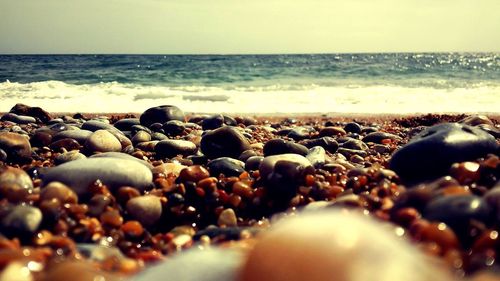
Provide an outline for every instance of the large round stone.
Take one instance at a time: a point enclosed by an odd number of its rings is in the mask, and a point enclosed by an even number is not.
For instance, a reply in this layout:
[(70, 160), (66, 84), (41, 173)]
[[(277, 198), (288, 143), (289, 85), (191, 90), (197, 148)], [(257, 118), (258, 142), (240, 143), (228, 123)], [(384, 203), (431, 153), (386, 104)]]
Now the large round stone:
[(92, 152), (116, 152), (121, 150), (122, 146), (120, 142), (113, 134), (106, 130), (97, 130), (89, 136), (85, 144), (86, 149)]
[(474, 160), (487, 154), (498, 152), (498, 146), (494, 138), (489, 134), (477, 128), (466, 125), (455, 123), (445, 123), (430, 127), (417, 135), (407, 144), (397, 151), (392, 157), (390, 161), (390, 168), (396, 172), (405, 183), (412, 184), (436, 178), (448, 173), (449, 169), (453, 163)]
[(141, 190), (144, 189), (152, 184), (152, 172), (147, 166), (137, 161), (122, 159), (111, 157), (99, 157), (73, 161), (62, 164), (56, 167), (50, 168), (43, 176), (43, 186), (53, 181), (58, 181), (67, 185), (71, 188), (79, 195), (88, 195), (89, 189), (89, 185), (99, 179), (101, 181), (112, 189), (115, 189), (122, 186), (131, 186)]
[(417, 248), (400, 239), (385, 226), (374, 220), (355, 213), (347, 214), (334, 211), (323, 211), (287, 218), (273, 226), (271, 230), (263, 234), (250, 252), (237, 280), (246, 281), (279, 281), (283, 280), (292, 281), (306, 280), (325, 281), (335, 280), (340, 281), (385, 280), (406, 280), (410, 279), (414, 281), (439, 280), (447, 281), (454, 280), (445, 271), (440, 269), (420, 252)]
[(185, 116), (182, 110), (175, 106), (171, 105), (164, 105), (160, 106), (154, 107), (148, 109), (140, 115), (140, 123), (145, 126), (149, 127), (152, 123), (160, 123), (162, 124), (171, 120), (176, 120), (185, 121)]
[(248, 141), (242, 134), (232, 127), (226, 126), (228, 127), (222, 127), (206, 133), (202, 138), (200, 144), (200, 148), (204, 155), (211, 159), (222, 157), (229, 157), (237, 159), (243, 151), (250, 149), (250, 145)]
[(7, 154), (7, 161), (18, 163), (25, 163), (31, 161), (31, 146), (29, 140), (21, 135), (15, 133), (7, 132), (0, 132), (0, 149), (4, 150)]

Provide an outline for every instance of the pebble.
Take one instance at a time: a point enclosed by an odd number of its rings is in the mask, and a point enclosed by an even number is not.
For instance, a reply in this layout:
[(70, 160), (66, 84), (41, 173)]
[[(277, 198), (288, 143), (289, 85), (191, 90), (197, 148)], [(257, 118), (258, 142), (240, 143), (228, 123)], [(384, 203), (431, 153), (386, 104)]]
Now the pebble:
[(192, 165), (181, 170), (181, 171), (178, 178), (181, 182), (191, 181), (189, 182), (197, 182), (203, 179), (210, 177), (210, 174), (208, 170), (202, 166), (198, 165)]
[(4, 150), (7, 154), (7, 161), (15, 163), (25, 163), (31, 161), (31, 146), (29, 140), (25, 137), (16, 133), (4, 132), (0, 132), (0, 149)]
[(250, 145), (247, 139), (238, 131), (234, 127), (226, 126), (207, 132), (202, 136), (200, 144), (200, 148), (204, 155), (211, 159), (222, 157), (229, 157), (237, 159), (243, 151), (250, 149)]
[(151, 141), (152, 137), (151, 136), (148, 132), (144, 131), (139, 131), (132, 137), (131, 142), (134, 144)]
[(27, 195), (32, 193), (34, 188), (33, 183), (29, 175), (23, 170), (18, 168), (10, 167), (4, 167), (0, 169), (0, 195), (5, 198), (12, 202), (17, 202), (25, 200)]
[(120, 131), (113, 126), (108, 123), (96, 120), (89, 120), (82, 124), (81, 129), (84, 130), (88, 130), (94, 132), (100, 130), (105, 130), (118, 132), (122, 133)]
[(158, 142), (155, 146), (155, 150), (157, 157), (164, 158), (172, 158), (178, 155), (181, 155), (185, 157), (192, 154), (196, 153), (197, 149), (196, 145), (193, 142), (184, 140), (173, 140), (167, 139)]
[(174, 136), (178, 136), (182, 134), (184, 131), (186, 127), (184, 122), (177, 120), (170, 120), (162, 125), (162, 127), (166, 135), (174, 137)]
[(79, 160), (68, 162), (49, 169), (43, 176), (43, 184), (46, 185), (53, 181), (59, 181), (67, 185), (72, 189), (80, 196), (85, 195), (89, 195), (89, 185), (99, 179), (101, 181), (109, 187), (115, 189), (121, 186), (131, 186), (136, 188), (142, 190), (151, 185), (152, 179), (152, 172), (147, 166), (137, 161), (125, 159), (119, 159), (111, 157), (98, 157)]
[(84, 145), (87, 140), (92, 134), (94, 132), (87, 130), (66, 130), (56, 133), (53, 137), (53, 141), (56, 141), (61, 139), (70, 138), (75, 140), (82, 145)]
[(307, 160), (314, 166), (312, 167), (318, 168), (322, 167), (326, 162), (326, 152), (324, 148), (320, 146), (316, 146), (311, 148), (310, 148), (308, 153), (306, 156)]
[(352, 138), (346, 138), (345, 141), (340, 144), (341, 147), (343, 148), (357, 150), (367, 150), (368, 148), (368, 147), (363, 141)]
[(435, 198), (428, 203), (423, 212), (423, 217), (430, 221), (442, 222), (452, 228), (462, 240), (467, 240), (468, 237), (463, 237), (468, 234), (467, 230), (473, 220), (489, 225), (491, 222), (490, 215), (491, 209), (485, 201), (480, 197), (473, 195), (449, 195)]
[(211, 176), (217, 177), (221, 174), (223, 174), (227, 177), (234, 176), (238, 176), (245, 171), (244, 166), (245, 168), (245, 163), (239, 160), (227, 157), (221, 157), (212, 160), (208, 163), (207, 167), (210, 172)]
[(40, 201), (50, 200), (52, 199), (56, 199), (63, 204), (68, 203), (74, 204), (78, 202), (78, 198), (75, 192), (68, 187), (64, 184), (59, 182), (53, 181), (41, 189), (40, 196)]
[(338, 142), (333, 138), (331, 137), (321, 137), (323, 138), (310, 139), (302, 141), (299, 143), (309, 148), (311, 148), (316, 146), (320, 146), (324, 148), (324, 149), (332, 154), (336, 152), (339, 146)]
[(340, 127), (330, 126), (328, 127), (322, 128), (319, 132), (319, 137), (324, 137), (329, 136), (327, 137), (338, 136), (342, 136), (346, 134), (346, 131), (342, 128)]
[(264, 156), (268, 156), (281, 154), (292, 153), (302, 155), (304, 156), (308, 154), (309, 151), (307, 147), (301, 144), (292, 141), (288, 141), (281, 139), (274, 139), (267, 141), (264, 145), (263, 150)]
[(118, 152), (106, 152), (102, 153), (95, 154), (89, 157), (90, 158), (110, 158), (128, 160), (135, 161), (140, 164), (144, 165), (150, 169), (153, 169), (153, 165), (145, 161), (135, 157), (126, 153)]
[(223, 114), (219, 114), (217, 115), (213, 115), (206, 118), (201, 122), (202, 129), (205, 130), (213, 130), (221, 127), (224, 126), (224, 116), (221, 115)]
[(344, 130), (349, 133), (360, 134), (362, 129), (361, 125), (355, 122), (349, 122), (344, 126)]
[(42, 131), (36, 131), (30, 138), (30, 143), (32, 147), (40, 147), (49, 146), (52, 142), (53, 136), (50, 132)]
[(54, 162), (57, 166), (58, 165), (68, 162), (82, 159), (86, 159), (87, 157), (83, 154), (76, 150), (72, 150), (74, 151), (70, 151), (62, 153), (58, 155), (54, 158)]
[(139, 118), (124, 118), (119, 120), (113, 124), (114, 127), (121, 131), (130, 131), (133, 125), (140, 125), (140, 123)]
[(408, 280), (408, 272), (419, 272), (412, 275), (411, 280), (415, 281), (438, 280), (453, 280), (449, 274), (427, 259), (424, 255), (404, 240), (395, 239), (395, 235), (378, 222), (355, 213), (345, 214), (331, 210), (327, 211), (309, 212), (292, 218), (288, 218), (274, 225), (271, 230), (263, 234), (249, 254), (237, 280), (246, 281), (278, 281), (282, 280), (293, 281), (305, 280), (328, 281), (333, 279), (340, 281), (383, 280)]
[(42, 221), (42, 212), (37, 208), (32, 206), (26, 205), (17, 205), (1, 219), (0, 225), (1, 227), (1, 232), (9, 237), (13, 237), (28, 238), (32, 236), (36, 231), (40, 225)]
[(217, 224), (220, 226), (232, 227), (237, 226), (237, 218), (235, 213), (233, 209), (229, 208), (228, 209), (224, 209), (220, 214), (217, 221)]
[(148, 109), (141, 114), (140, 119), (141, 124), (147, 127), (154, 123), (159, 123), (163, 124), (171, 120), (185, 121), (185, 116), (182, 110), (177, 107), (173, 105), (164, 105), (160, 106), (154, 107)]
[(401, 139), (400, 137), (389, 133), (383, 132), (373, 132), (368, 134), (361, 140), (366, 143), (372, 142), (370, 143), (376, 143), (381, 144), (383, 140), (388, 139), (393, 140), (397, 140)]
[(19, 103), (15, 105), (15, 106), (11, 108), (9, 112), (14, 113), (20, 115), (30, 116), (39, 119), (41, 122), (46, 123), (50, 120), (52, 119), (52, 118), (48, 112), (39, 107), (33, 107), (23, 104)]
[(472, 161), (489, 153), (495, 153), (498, 149), (498, 145), (493, 137), (487, 133), (477, 128), (455, 123), (444, 123), (429, 128), (414, 137), (410, 142), (394, 153), (390, 161), (390, 169), (394, 170), (405, 183), (413, 184), (436, 178), (443, 175), (447, 174), (452, 164), (456, 162)]
[(135, 219), (145, 226), (153, 226), (160, 219), (162, 212), (162, 205), (159, 197), (152, 195), (143, 195), (145, 196), (134, 197), (127, 201), (126, 208), (128, 213)]
[(34, 117), (28, 116), (19, 115), (12, 113), (5, 113), (1, 118), (2, 121), (9, 121), (13, 122), (17, 124), (25, 124), (36, 123), (36, 119)]
[(90, 135), (85, 143), (85, 148), (92, 152), (114, 152), (121, 151), (122, 145), (120, 142), (113, 134), (106, 130), (97, 130)]
[(80, 145), (76, 140), (69, 138), (64, 138), (51, 143), (49, 146), (52, 150), (57, 151), (63, 151), (63, 149), (67, 151), (75, 150), (79, 150), (80, 149)]
[(259, 168), (264, 158), (263, 156), (251, 156), (253, 157), (249, 157), (245, 162), (245, 170), (250, 171), (254, 171), (259, 170)]

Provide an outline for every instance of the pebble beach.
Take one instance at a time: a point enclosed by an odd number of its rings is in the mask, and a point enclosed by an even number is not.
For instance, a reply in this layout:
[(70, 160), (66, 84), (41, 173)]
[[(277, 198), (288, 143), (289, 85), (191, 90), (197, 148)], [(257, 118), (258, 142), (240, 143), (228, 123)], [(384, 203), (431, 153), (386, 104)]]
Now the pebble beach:
[(500, 267), (496, 259), (500, 249), (500, 119), (498, 115), (450, 114), (405, 115), (329, 115), (265, 116), (186, 113), (176, 105), (159, 105), (138, 113), (119, 114), (53, 113), (32, 105), (17, 104), (0, 116), (0, 281), (29, 281), (90, 280), (235, 280), (404, 280), (498, 280)]

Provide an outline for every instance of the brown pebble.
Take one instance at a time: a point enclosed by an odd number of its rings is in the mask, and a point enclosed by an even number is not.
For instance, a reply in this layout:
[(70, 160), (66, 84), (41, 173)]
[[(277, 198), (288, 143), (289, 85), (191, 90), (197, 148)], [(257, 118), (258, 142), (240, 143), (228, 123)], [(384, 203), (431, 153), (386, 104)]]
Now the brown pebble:
[(186, 181), (197, 182), (210, 176), (210, 175), (209, 171), (205, 168), (201, 166), (197, 165), (193, 165), (183, 169), (180, 173), (178, 178), (182, 181)]
[(103, 225), (106, 225), (111, 227), (116, 228), (120, 227), (123, 223), (123, 219), (120, 214), (119, 211), (115, 210), (110, 210), (112, 211), (107, 211), (101, 214), (100, 216), (100, 220)]
[(142, 226), (138, 221), (132, 220), (130, 221), (128, 221), (121, 226), (121, 230), (127, 235), (133, 237), (141, 237), (144, 232), (144, 230)]
[(40, 193), (40, 201), (50, 200), (54, 198), (59, 200), (62, 203), (78, 203), (78, 198), (75, 192), (69, 188), (69, 187), (62, 183), (53, 181), (43, 188)]

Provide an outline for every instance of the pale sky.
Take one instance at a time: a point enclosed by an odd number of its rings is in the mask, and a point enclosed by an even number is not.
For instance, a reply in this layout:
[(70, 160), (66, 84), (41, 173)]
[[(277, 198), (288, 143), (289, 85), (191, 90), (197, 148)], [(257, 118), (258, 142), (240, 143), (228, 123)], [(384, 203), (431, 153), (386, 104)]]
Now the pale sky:
[(103, 53), (178, 54), (276, 53), (386, 52), (459, 51), (500, 51), (500, 0), (0, 0), (0, 53)]

